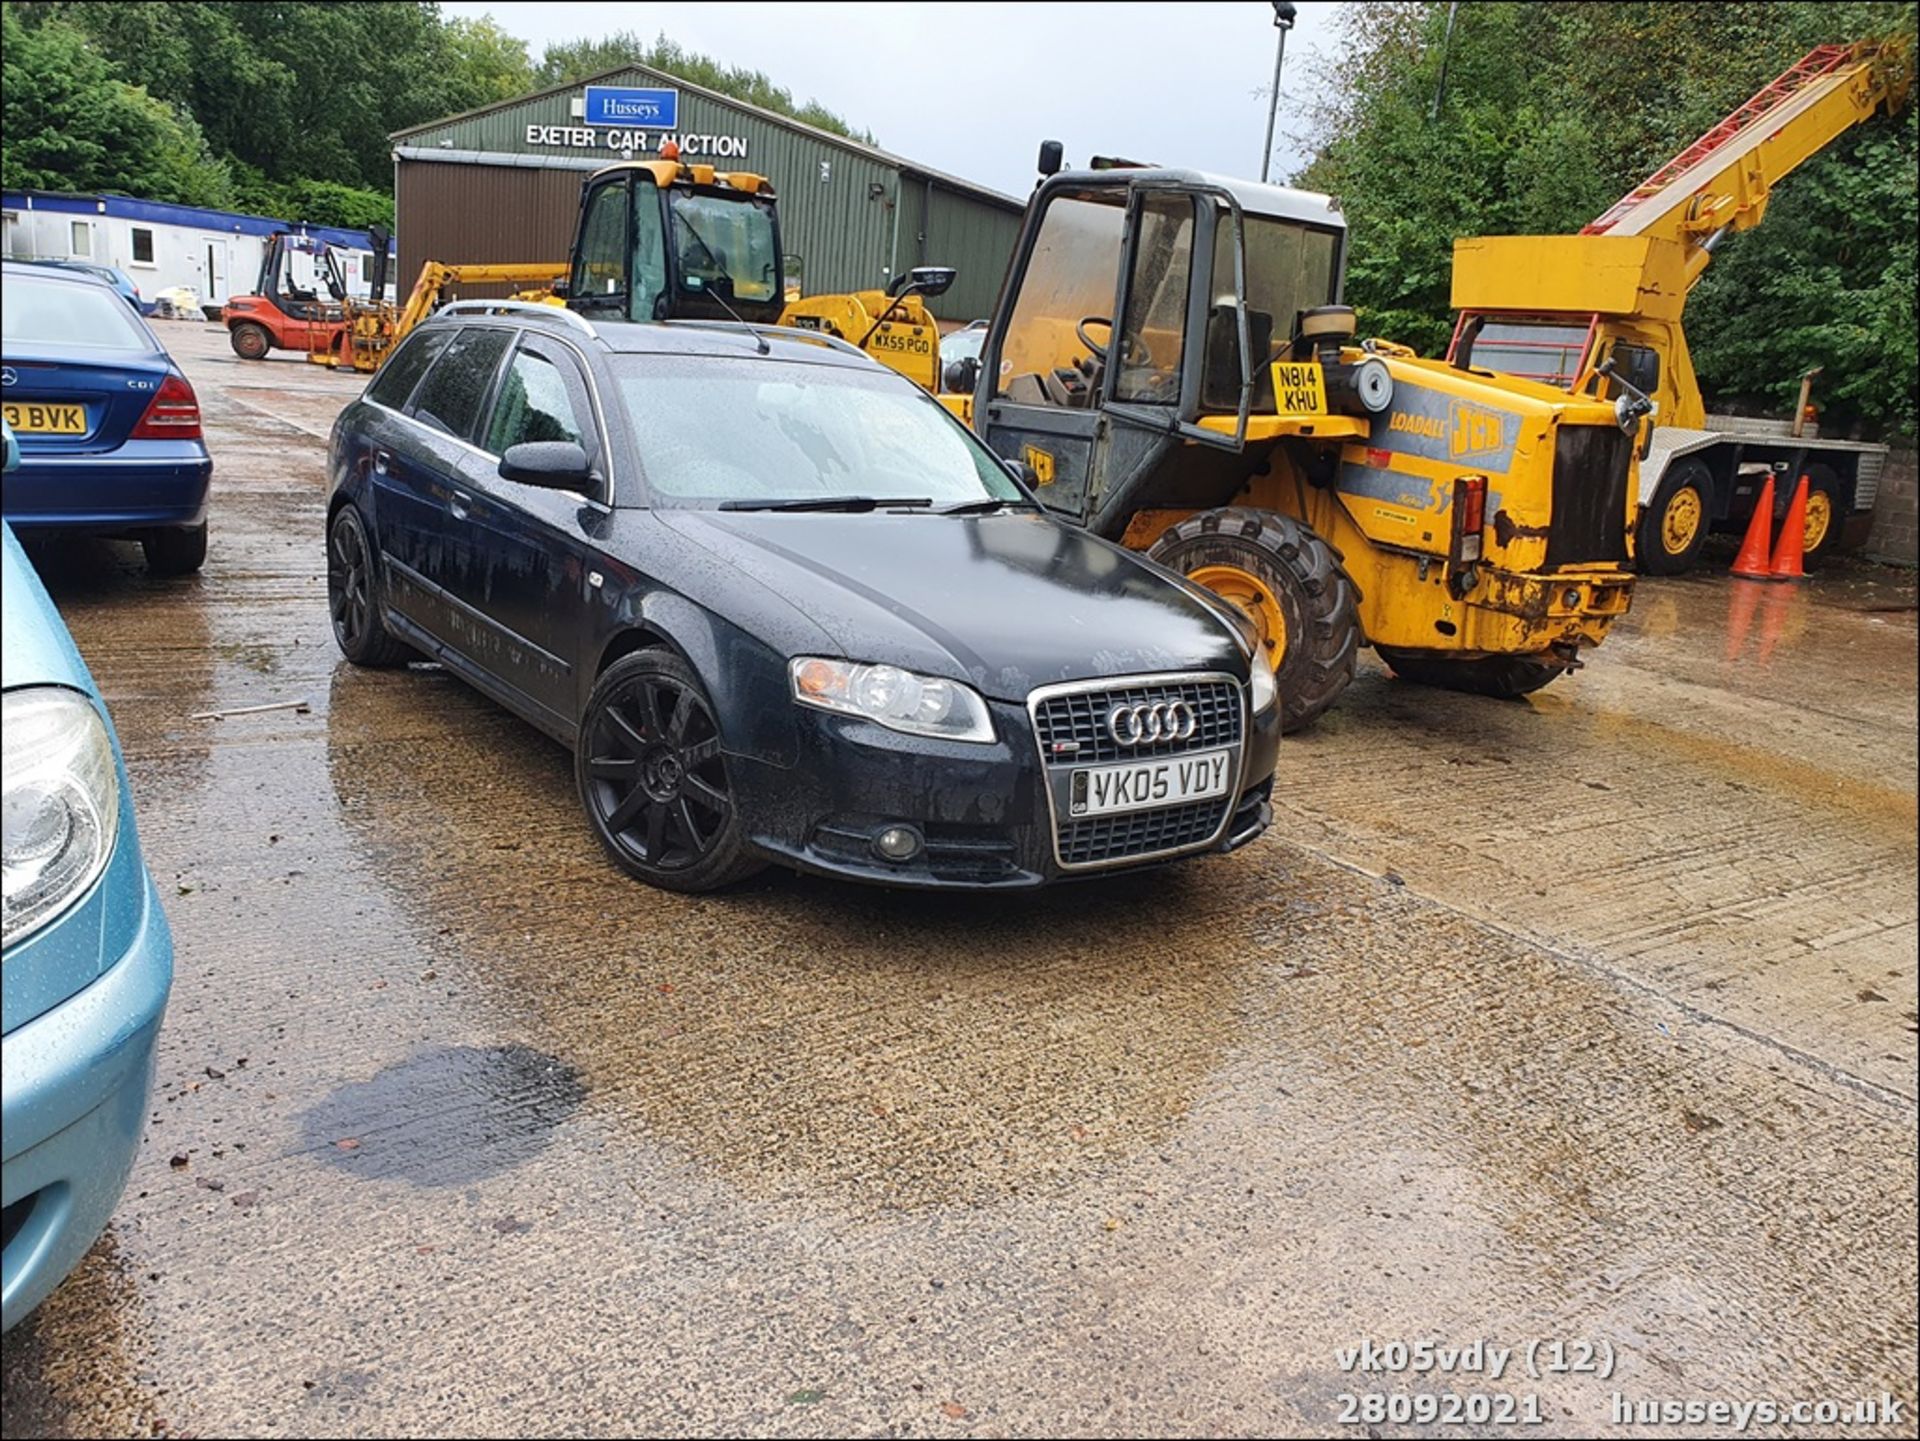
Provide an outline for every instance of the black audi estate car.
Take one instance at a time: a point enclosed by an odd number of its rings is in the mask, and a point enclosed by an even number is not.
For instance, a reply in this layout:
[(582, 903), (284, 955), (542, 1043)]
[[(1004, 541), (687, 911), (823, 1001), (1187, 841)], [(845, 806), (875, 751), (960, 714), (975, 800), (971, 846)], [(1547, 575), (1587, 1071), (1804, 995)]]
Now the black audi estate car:
[(602, 324), (554, 307), (468, 300), (448, 307), (404, 341), (332, 430), (326, 571), (334, 634), (348, 661), (368, 667), (431, 658), (573, 750), (580, 801), (608, 854), (631, 875), (676, 891), (714, 890), (768, 863), (864, 881), (919, 887), (1018, 888), (1241, 846), (1265, 829), (1279, 732), (1273, 677), (1237, 610), (1138, 556), (1050, 516), (1026, 480), (916, 386), (842, 342), (808, 332), (709, 323)]

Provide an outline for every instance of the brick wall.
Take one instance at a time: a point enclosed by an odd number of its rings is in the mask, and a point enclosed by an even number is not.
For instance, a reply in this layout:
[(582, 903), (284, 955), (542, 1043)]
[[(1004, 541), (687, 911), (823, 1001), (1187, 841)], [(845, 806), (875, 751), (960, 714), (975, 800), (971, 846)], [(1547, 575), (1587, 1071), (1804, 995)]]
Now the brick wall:
[(1910, 446), (1896, 446), (1888, 456), (1878, 491), (1871, 530), (1862, 551), (1871, 558), (1911, 566), (1920, 563), (1920, 547), (1916, 544), (1917, 512), (1920, 508), (1920, 481), (1916, 475), (1916, 450)]

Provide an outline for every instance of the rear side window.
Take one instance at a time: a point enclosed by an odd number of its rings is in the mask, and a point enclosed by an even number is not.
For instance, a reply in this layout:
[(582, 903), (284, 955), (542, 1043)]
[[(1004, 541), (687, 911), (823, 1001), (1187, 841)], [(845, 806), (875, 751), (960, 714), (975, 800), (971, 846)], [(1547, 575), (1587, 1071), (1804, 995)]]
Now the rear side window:
[(35, 278), (8, 272), (0, 283), (0, 336), (6, 346), (46, 344), (87, 347), (107, 351), (147, 353), (158, 347), (117, 292), (96, 285)]
[(482, 408), (496, 368), (510, 338), (506, 331), (470, 327), (457, 333), (431, 367), (413, 399), (412, 414), (417, 420), (462, 440), (474, 442)]
[(445, 346), (448, 337), (446, 332), (429, 332), (415, 335), (403, 342), (398, 351), (385, 363), (367, 391), (367, 399), (395, 410), (403, 410), (415, 386), (433, 360)]

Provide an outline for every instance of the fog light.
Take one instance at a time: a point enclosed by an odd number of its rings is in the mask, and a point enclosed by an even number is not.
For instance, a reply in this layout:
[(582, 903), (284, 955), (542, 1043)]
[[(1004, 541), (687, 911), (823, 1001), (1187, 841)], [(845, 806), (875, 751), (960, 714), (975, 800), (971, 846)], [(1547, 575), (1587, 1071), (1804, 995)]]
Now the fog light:
[(1579, 590), (1570, 588), (1564, 592), (1563, 599), (1565, 606), (1569, 609), (1577, 609), (1580, 603), (1581, 595)]
[(922, 848), (922, 836), (914, 829), (907, 826), (889, 826), (878, 834), (873, 843), (875, 851), (884, 859), (895, 862), (902, 862), (910, 860), (919, 854)]

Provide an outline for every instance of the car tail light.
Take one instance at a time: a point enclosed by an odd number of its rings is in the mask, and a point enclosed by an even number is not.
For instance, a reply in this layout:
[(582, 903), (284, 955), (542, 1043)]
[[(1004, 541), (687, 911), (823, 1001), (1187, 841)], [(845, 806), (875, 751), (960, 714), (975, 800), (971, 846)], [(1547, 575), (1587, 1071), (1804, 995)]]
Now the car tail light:
[(1454, 565), (1473, 564), (1482, 558), (1487, 479), (1483, 474), (1455, 478), (1453, 498), (1453, 528), (1450, 559)]
[(199, 439), (202, 435), (201, 414), (194, 391), (184, 377), (169, 373), (131, 433), (132, 439)]

